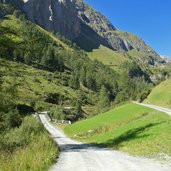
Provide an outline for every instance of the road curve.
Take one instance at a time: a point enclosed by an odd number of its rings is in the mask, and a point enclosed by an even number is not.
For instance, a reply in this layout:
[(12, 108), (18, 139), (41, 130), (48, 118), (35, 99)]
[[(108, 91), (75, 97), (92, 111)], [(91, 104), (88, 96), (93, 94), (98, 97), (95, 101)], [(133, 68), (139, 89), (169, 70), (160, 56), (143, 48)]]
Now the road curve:
[(56, 164), (49, 169), (49, 171), (171, 171), (171, 167), (169, 166), (163, 165), (153, 160), (144, 158), (130, 156), (121, 152), (115, 151), (105, 148), (99, 148), (92, 145), (84, 144), (76, 141), (69, 138), (59, 129), (55, 127), (48, 121), (44, 115), (39, 115), (41, 120), (45, 127), (51, 135), (56, 143), (59, 145), (61, 151), (60, 154), (59, 158)]
[(147, 107), (160, 111), (165, 113), (171, 116), (171, 109), (166, 108), (159, 106), (150, 104), (146, 104), (142, 103), (134, 102), (136, 104)]

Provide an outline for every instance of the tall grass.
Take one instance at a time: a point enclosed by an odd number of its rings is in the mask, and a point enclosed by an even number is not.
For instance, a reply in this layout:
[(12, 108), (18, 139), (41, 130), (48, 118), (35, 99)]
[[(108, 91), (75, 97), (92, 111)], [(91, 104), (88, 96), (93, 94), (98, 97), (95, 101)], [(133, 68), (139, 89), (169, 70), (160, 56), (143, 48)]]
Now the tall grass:
[(14, 129), (4, 136), (4, 138), (3, 147), (3, 149), (1, 144), (0, 159), (0, 171), (43, 171), (48, 169), (54, 162), (57, 157), (58, 153), (58, 149), (56, 145), (45, 130), (44, 129), (41, 124), (36, 121), (35, 118), (27, 117), (21, 126), (21, 127)]

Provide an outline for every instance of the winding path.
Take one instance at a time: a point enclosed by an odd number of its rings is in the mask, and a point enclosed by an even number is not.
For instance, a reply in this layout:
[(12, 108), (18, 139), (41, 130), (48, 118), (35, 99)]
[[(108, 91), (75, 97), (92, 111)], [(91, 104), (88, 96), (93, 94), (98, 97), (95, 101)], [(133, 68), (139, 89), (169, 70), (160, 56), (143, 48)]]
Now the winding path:
[(171, 171), (171, 167), (169, 166), (163, 165), (153, 160), (144, 158), (137, 157), (133, 157), (121, 152), (115, 151), (105, 148), (99, 148), (92, 145), (80, 143), (67, 137), (61, 130), (51, 124), (44, 115), (39, 115), (41, 120), (45, 127), (51, 135), (56, 143), (59, 145), (61, 151), (60, 154), (59, 158), (56, 164), (55, 165), (51, 167), (49, 171)]
[(171, 116), (171, 109), (166, 108), (159, 106), (150, 104), (146, 104), (142, 103), (134, 102), (136, 104), (147, 107), (160, 111), (165, 113)]

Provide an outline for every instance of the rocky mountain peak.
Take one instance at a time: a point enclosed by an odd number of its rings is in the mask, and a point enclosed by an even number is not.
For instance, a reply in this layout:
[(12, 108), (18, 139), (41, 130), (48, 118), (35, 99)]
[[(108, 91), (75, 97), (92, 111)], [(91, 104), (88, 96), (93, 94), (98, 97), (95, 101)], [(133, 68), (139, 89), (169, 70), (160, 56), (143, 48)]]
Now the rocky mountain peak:
[(76, 3), (76, 7), (78, 11), (78, 15), (80, 19), (84, 22), (89, 25), (90, 24), (92, 24), (94, 26), (94, 30), (97, 32), (103, 32), (116, 30), (116, 29), (108, 19), (103, 15), (102, 14), (91, 7), (86, 3), (81, 0), (77, 0)]
[(27, 0), (24, 5), (23, 8), (29, 18), (34, 22), (38, 24), (44, 28), (50, 31), (57, 32), (59, 32), (67, 37), (67, 38), (72, 39), (78, 36), (80, 32), (80, 25), (79, 20), (77, 17), (77, 11), (75, 7), (75, 1), (71, 0), (43, 0), (45, 1), (39, 0)]

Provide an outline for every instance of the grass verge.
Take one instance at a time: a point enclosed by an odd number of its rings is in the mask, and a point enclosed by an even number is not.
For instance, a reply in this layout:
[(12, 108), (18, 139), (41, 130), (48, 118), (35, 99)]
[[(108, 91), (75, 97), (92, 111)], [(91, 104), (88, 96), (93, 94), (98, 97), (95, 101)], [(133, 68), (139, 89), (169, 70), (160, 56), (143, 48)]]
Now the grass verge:
[(23, 122), (21, 126), (12, 130), (5, 135), (4, 136), (3, 140), (5, 141), (1, 140), (0, 161), (0, 171), (44, 171), (48, 169), (55, 161), (57, 157), (58, 153), (58, 149), (56, 145), (43, 127), (39, 122), (35, 120), (35, 118), (30, 117), (26, 117)]

